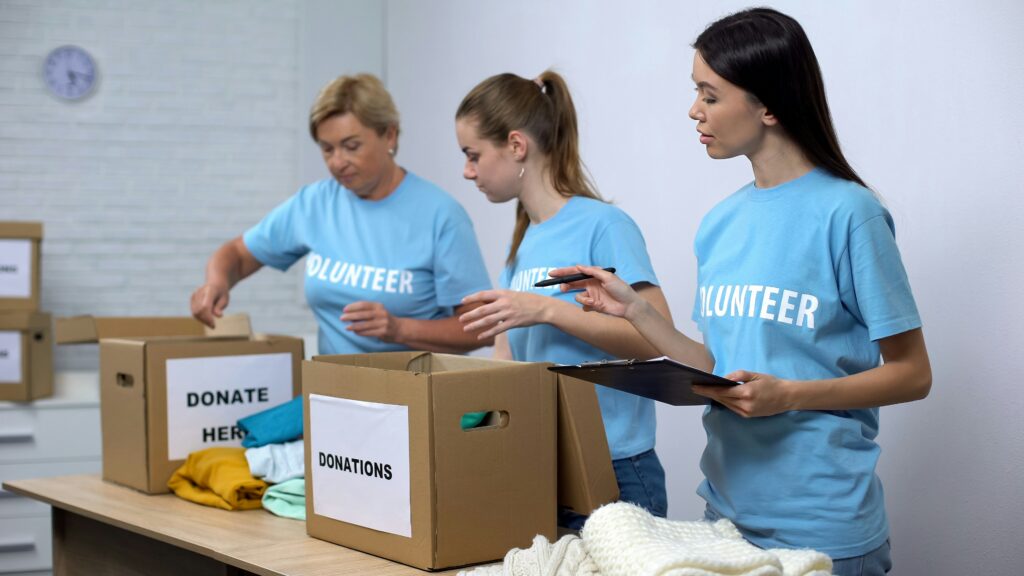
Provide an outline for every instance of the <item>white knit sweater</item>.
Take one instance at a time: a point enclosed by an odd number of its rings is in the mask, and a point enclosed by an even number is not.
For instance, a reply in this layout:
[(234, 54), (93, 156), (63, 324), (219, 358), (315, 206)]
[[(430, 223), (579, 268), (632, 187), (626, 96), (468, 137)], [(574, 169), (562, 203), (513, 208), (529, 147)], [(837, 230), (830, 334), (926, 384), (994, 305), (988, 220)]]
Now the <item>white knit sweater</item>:
[(635, 505), (620, 502), (607, 505), (594, 512), (583, 527), (582, 538), (567, 535), (551, 545), (542, 535), (536, 537), (530, 550), (513, 549), (505, 557), (503, 564), (459, 572), (467, 576), (720, 576), (829, 576), (833, 564), (827, 555), (811, 550), (761, 549), (745, 541), (730, 520), (720, 520), (713, 523), (702, 521), (671, 521), (655, 517)]
[(552, 545), (545, 537), (537, 535), (531, 548), (524, 550), (516, 548), (508, 551), (502, 564), (478, 567), (469, 571), (461, 571), (458, 576), (601, 576), (591, 557), (587, 553), (580, 538), (575, 536), (564, 536)]
[(732, 522), (724, 519), (713, 523), (704, 521), (672, 521), (655, 517), (640, 507), (620, 501), (603, 507), (594, 512), (585, 524), (581, 534), (586, 548), (604, 576), (651, 575), (693, 576), (826, 576), (831, 574), (832, 562), (827, 555), (811, 550), (763, 550), (745, 541)]

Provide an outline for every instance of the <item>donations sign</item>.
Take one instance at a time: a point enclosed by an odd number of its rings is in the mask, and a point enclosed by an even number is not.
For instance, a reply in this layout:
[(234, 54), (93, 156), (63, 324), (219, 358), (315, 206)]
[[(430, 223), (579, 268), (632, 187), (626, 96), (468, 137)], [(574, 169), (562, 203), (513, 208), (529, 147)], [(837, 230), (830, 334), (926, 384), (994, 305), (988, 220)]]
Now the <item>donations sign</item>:
[(312, 471), (313, 513), (341, 521), (406, 537), (412, 537), (408, 406), (359, 401), (314, 394), (309, 394), (309, 446)]

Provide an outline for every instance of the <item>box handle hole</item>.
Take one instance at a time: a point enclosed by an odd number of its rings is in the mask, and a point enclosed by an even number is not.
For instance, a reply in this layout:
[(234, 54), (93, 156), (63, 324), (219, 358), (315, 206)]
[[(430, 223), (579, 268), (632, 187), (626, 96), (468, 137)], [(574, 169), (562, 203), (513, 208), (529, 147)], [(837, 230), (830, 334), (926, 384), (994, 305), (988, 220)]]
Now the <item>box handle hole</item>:
[(508, 426), (509, 422), (509, 412), (503, 411), (489, 411), (467, 412), (460, 417), (460, 425), (463, 430), (468, 432), (487, 429), (504, 428)]
[(116, 382), (118, 386), (127, 388), (134, 386), (134, 379), (131, 374), (121, 373), (116, 373)]

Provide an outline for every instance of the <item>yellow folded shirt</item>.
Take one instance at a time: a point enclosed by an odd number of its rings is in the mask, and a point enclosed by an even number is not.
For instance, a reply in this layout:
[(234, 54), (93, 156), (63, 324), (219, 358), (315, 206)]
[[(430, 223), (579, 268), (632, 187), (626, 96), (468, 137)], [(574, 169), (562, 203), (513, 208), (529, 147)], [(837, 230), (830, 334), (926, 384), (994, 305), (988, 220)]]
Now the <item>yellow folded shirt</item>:
[(196, 503), (228, 510), (260, 508), (262, 495), (268, 486), (267, 482), (252, 477), (245, 455), (245, 449), (240, 447), (214, 447), (191, 453), (184, 464), (173, 474), (167, 485), (177, 496)]

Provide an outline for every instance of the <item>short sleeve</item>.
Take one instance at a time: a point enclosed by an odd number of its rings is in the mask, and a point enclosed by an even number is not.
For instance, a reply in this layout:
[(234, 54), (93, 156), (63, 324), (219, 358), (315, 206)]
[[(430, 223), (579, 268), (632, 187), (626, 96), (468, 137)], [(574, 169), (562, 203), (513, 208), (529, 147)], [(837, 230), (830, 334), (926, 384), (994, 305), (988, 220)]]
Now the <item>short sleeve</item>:
[(258, 223), (243, 234), (243, 242), (256, 259), (263, 264), (282, 271), (286, 270), (310, 250), (304, 236), (309, 226), (303, 208), (303, 190), (299, 192), (278, 206)]
[(920, 327), (921, 321), (895, 239), (892, 221), (886, 213), (868, 220), (854, 229), (850, 234), (847, 258), (840, 265), (840, 286), (843, 303), (868, 329), (870, 339), (874, 341)]
[(601, 231), (596, 239), (592, 249), (593, 265), (604, 267), (614, 267), (618, 276), (631, 285), (643, 282), (659, 285), (649, 257), (644, 239), (638, 226), (628, 216), (612, 222)]
[(464, 209), (455, 203), (444, 215), (437, 235), (434, 256), (434, 279), (438, 305), (446, 307), (459, 305), (464, 297), (479, 291), (491, 289), (491, 283), (483, 260), (472, 224)]

